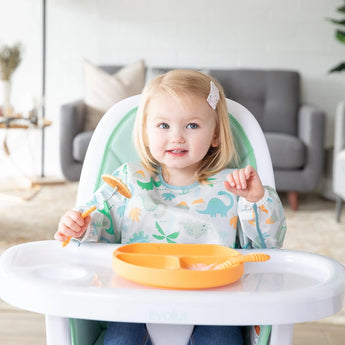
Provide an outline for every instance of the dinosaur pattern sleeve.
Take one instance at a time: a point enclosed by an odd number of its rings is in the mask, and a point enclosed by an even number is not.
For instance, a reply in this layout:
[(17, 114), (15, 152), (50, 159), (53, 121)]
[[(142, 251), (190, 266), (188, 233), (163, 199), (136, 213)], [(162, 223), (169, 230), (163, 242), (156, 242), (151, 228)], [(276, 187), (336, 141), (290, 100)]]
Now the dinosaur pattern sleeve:
[(238, 209), (239, 220), (238, 227), (238, 236), (241, 248), (281, 248), (286, 232), (286, 223), (282, 204), (276, 191), (272, 187), (265, 186), (265, 195), (258, 203), (251, 203), (242, 198), (239, 198)]
[[(93, 205), (98, 205), (96, 210), (90, 214), (91, 218), (91, 221), (84, 235), (80, 241), (96, 242), (119, 243), (121, 242), (121, 222), (114, 222), (113, 214), (115, 209), (115, 213), (122, 214), (127, 199), (118, 193), (114, 195), (109, 199), (113, 192), (113, 189), (108, 184), (103, 183), (96, 191), (93, 195), (92, 199), (88, 201), (85, 205), (78, 207), (78, 211), (82, 212)], [(124, 164), (113, 173), (113, 175), (121, 179), (127, 185), (127, 164)]]

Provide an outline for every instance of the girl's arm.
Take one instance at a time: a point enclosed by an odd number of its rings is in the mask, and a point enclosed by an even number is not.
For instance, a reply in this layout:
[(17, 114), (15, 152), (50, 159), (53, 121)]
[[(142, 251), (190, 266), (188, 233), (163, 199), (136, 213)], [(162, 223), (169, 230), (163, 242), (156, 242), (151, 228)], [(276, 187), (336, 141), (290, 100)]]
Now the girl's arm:
[[(70, 236), (81, 241), (97, 242), (99, 241), (116, 242), (119, 236), (115, 236), (113, 227), (114, 223), (110, 210), (110, 208), (116, 208), (123, 204), (125, 199), (121, 194), (117, 193), (113, 196), (113, 188), (106, 183), (104, 183), (93, 195), (91, 199), (87, 203), (67, 212), (61, 219), (58, 226), (58, 229), (54, 236), (55, 239), (61, 241), (66, 241)], [(82, 213), (94, 205), (98, 208), (83, 220)], [(121, 170), (126, 170), (124, 165), (113, 173), (114, 176), (119, 176), (124, 181), (126, 177), (125, 174), (121, 174)], [(108, 199), (107, 203), (103, 202)]]
[(244, 198), (249, 202), (253, 202), (254, 203), (262, 199), (264, 195), (264, 189), (256, 170), (251, 166), (249, 165), (244, 168), (236, 170), (227, 176), (227, 180), (225, 183), (225, 188), (234, 194)]
[(71, 237), (78, 238), (82, 237), (86, 230), (91, 220), (90, 216), (83, 219), (80, 212), (73, 210), (68, 211), (62, 216), (58, 225), (58, 229), (54, 236), (55, 240), (64, 241), (69, 240), (67, 239)]
[(286, 230), (286, 225), (283, 207), (278, 195), (274, 189), (269, 187), (263, 187), (260, 179), (255, 169), (248, 165), (246, 168), (234, 171), (233, 173), (228, 175), (225, 184), (226, 189), (239, 196), (238, 209), (239, 220), (238, 225), (238, 234), (240, 242), (242, 248), (279, 248), (282, 246)]

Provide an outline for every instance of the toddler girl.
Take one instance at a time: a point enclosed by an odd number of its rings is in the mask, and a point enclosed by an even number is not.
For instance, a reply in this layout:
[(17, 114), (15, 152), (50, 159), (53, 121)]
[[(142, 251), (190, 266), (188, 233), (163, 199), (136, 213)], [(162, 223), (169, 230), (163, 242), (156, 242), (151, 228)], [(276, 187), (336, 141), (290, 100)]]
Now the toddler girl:
[[(55, 238), (63, 242), (70, 236), (81, 240), (111, 242), (127, 244), (137, 242), (202, 243), (218, 244), (235, 248), (281, 248), (286, 229), (283, 209), (275, 189), (262, 185), (256, 170), (250, 166), (237, 170), (227, 168), (229, 162), (236, 162), (236, 154), (231, 132), (224, 92), (220, 84), (211, 77), (197, 71), (175, 70), (159, 76), (148, 83), (143, 92), (134, 128), (134, 140), (140, 159), (139, 163), (125, 163), (112, 174), (121, 179), (131, 191), (133, 198), (127, 199), (117, 194), (107, 202), (110, 209), (111, 219), (96, 211), (84, 220), (80, 214), (89, 204), (67, 212), (61, 219)], [(235, 326), (195, 326), (190, 344), (243, 344), (240, 328)], [(109, 323), (104, 344), (150, 344), (144, 324)], [(110, 186), (104, 185), (95, 193), (92, 203), (98, 203), (108, 197), (112, 191)]]

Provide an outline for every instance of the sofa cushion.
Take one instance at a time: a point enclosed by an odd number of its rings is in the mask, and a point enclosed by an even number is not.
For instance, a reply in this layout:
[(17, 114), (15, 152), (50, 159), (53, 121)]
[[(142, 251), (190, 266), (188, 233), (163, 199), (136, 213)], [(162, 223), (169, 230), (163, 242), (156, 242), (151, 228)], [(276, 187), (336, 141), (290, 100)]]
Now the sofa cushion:
[(302, 168), (305, 162), (305, 148), (303, 142), (297, 138), (293, 136), (285, 134), (280, 134), (268, 132), (264, 133), (267, 142), (271, 157), (274, 170), (275, 169), (297, 169)]
[(222, 85), (224, 89), (226, 97), (238, 102), (247, 108), (257, 119), (264, 132), (271, 132), (284, 133), (292, 135), (297, 135), (297, 117), (300, 104), (300, 81), (298, 72), (292, 71), (243, 69), (225, 70), (210, 70), (210, 74), (216, 78)]
[(84, 100), (87, 108), (85, 125), (84, 129), (87, 131), (94, 130), (99, 121), (105, 112), (113, 105), (117, 102), (125, 98), (141, 93), (145, 83), (145, 65), (143, 60), (141, 60), (125, 67), (113, 74), (109, 74), (102, 68), (96, 66), (84, 59)]
[(82, 162), (84, 161), (87, 149), (93, 133), (93, 131), (87, 131), (89, 132), (84, 132), (77, 134), (73, 140), (73, 158), (77, 161)]

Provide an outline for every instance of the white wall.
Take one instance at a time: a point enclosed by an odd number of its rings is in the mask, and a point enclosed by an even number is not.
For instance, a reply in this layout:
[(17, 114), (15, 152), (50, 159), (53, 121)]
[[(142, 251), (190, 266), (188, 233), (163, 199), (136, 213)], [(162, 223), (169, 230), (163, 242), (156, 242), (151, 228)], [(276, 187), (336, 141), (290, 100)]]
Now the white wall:
[[(341, 0), (182, 0), (47, 0), (48, 15), (47, 20), (47, 81), (46, 116), (55, 122), (47, 131), (46, 158), (46, 174), (59, 174), (58, 142), (59, 138), (59, 107), (63, 103), (83, 96), (82, 58), (87, 58), (97, 64), (127, 64), (143, 58), (149, 66), (164, 66), (230, 68), (242, 67), (296, 69), (302, 74), (302, 101), (313, 103), (327, 112), (327, 146), (331, 146), (333, 139), (333, 118), (337, 102), (344, 98), (345, 75), (329, 75), (326, 71), (344, 58), (345, 47), (334, 40), (334, 26), (324, 19), (329, 16), (337, 16), (335, 9), (342, 4)], [(41, 85), (41, 0), (0, 0), (0, 44), (21, 41), (26, 46), (23, 62), (15, 73), (13, 80), (13, 104), (20, 107), (28, 93), (39, 97)], [(39, 173), (39, 157), (35, 163), (35, 171)]]

